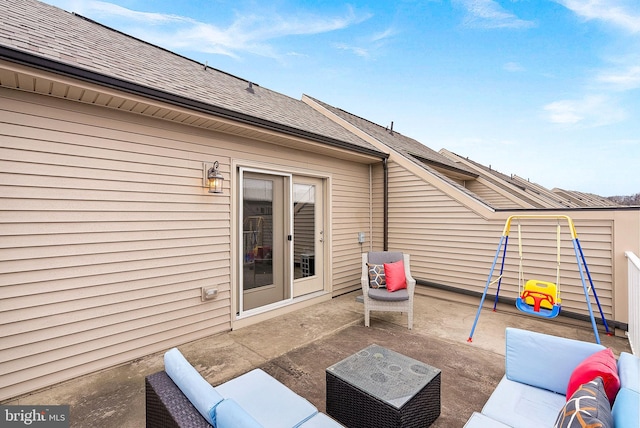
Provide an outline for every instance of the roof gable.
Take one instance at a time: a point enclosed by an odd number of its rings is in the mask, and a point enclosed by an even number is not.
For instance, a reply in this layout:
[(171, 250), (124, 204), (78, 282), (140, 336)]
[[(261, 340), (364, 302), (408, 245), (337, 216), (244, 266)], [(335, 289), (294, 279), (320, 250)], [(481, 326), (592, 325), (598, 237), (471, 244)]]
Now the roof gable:
[(318, 100), (305, 94), (304, 96), (326, 109), (336, 116), (344, 120), (408, 159), (419, 164), (424, 164), (432, 168), (449, 177), (459, 179), (473, 179), (478, 175), (471, 170), (457, 164), (441, 154), (433, 150), (416, 140), (406, 136), (394, 130), (393, 127), (384, 127)]

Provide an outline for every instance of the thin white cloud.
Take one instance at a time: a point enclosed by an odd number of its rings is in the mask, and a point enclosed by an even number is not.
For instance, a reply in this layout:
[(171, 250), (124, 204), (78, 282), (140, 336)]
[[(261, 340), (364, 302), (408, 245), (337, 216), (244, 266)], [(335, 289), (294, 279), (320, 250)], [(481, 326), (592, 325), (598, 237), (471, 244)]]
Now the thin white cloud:
[(519, 72), (524, 71), (524, 67), (518, 63), (516, 62), (508, 62), (503, 65), (503, 69), (506, 71), (511, 72)]
[(398, 33), (392, 28), (389, 28), (379, 33), (373, 35), (371, 41), (375, 42), (387, 39), (393, 36)]
[(565, 125), (577, 125), (583, 127), (595, 127), (607, 125), (620, 122), (627, 118), (627, 113), (608, 97), (600, 95), (588, 95), (581, 99), (565, 100), (561, 100), (553, 102), (544, 106), (544, 110), (549, 121), (553, 123)]
[(51, 3), (68, 10), (73, 11), (111, 26), (117, 23), (116, 28), (126, 33), (169, 49), (182, 49), (237, 57), (244, 53), (250, 53), (263, 56), (276, 57), (280, 55), (271, 42), (279, 38), (295, 35), (311, 35), (341, 30), (360, 23), (370, 18), (371, 14), (360, 14), (350, 7), (340, 16), (326, 16), (309, 13), (305, 14), (285, 15), (269, 12), (238, 13), (234, 21), (227, 27), (186, 17), (169, 14), (141, 12), (125, 8), (108, 2), (98, 1), (52, 0)]
[(597, 20), (609, 23), (632, 33), (636, 33), (640, 32), (640, 8), (637, 1), (611, 0), (554, 0), (578, 15), (587, 20)]
[(368, 49), (362, 47), (349, 45), (345, 43), (337, 43), (333, 45), (337, 49), (350, 52), (356, 55), (357, 56), (365, 58), (369, 57), (370, 53)]
[(596, 78), (596, 81), (610, 85), (616, 90), (630, 90), (640, 88), (640, 65), (632, 65), (617, 69), (604, 71), (599, 74)]
[(533, 21), (522, 20), (512, 13), (506, 10), (498, 3), (494, 0), (452, 0), (452, 4), (460, 6), (466, 12), (463, 24), (468, 27), (489, 29), (496, 28), (530, 28), (536, 26)]

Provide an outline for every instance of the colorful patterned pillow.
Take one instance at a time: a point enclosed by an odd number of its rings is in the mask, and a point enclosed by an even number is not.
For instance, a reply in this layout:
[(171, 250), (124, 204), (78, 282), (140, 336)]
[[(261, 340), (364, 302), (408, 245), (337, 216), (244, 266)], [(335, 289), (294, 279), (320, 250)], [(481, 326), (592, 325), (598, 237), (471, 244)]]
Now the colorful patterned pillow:
[(369, 279), (369, 283), (370, 287), (375, 289), (380, 288), (386, 288), (386, 284), (385, 273), (383, 264), (377, 264), (367, 263)]
[(559, 414), (555, 424), (553, 428), (579, 428), (583, 427), (602, 428), (613, 428), (613, 418), (608, 398), (605, 391), (603, 379), (597, 376), (595, 379), (580, 386), (567, 402)]

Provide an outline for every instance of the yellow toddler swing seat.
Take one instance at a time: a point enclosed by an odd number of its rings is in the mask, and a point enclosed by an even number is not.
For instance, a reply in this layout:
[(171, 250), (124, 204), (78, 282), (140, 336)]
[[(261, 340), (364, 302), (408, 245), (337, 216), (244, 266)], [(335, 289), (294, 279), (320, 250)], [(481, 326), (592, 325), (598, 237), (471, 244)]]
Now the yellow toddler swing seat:
[(525, 284), (522, 292), (516, 301), (516, 305), (519, 310), (534, 315), (550, 318), (554, 318), (559, 314), (561, 307), (561, 301), (558, 295), (558, 288), (555, 283), (530, 279)]

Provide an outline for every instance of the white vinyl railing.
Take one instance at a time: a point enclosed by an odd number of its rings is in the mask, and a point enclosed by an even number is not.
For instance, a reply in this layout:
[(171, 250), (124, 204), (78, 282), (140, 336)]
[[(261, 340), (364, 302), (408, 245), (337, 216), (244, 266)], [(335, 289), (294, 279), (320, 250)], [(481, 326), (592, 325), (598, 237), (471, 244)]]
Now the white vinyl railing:
[(629, 306), (628, 323), (628, 331), (627, 333), (631, 348), (634, 355), (640, 355), (640, 258), (630, 251), (624, 252), (628, 260), (628, 302)]

